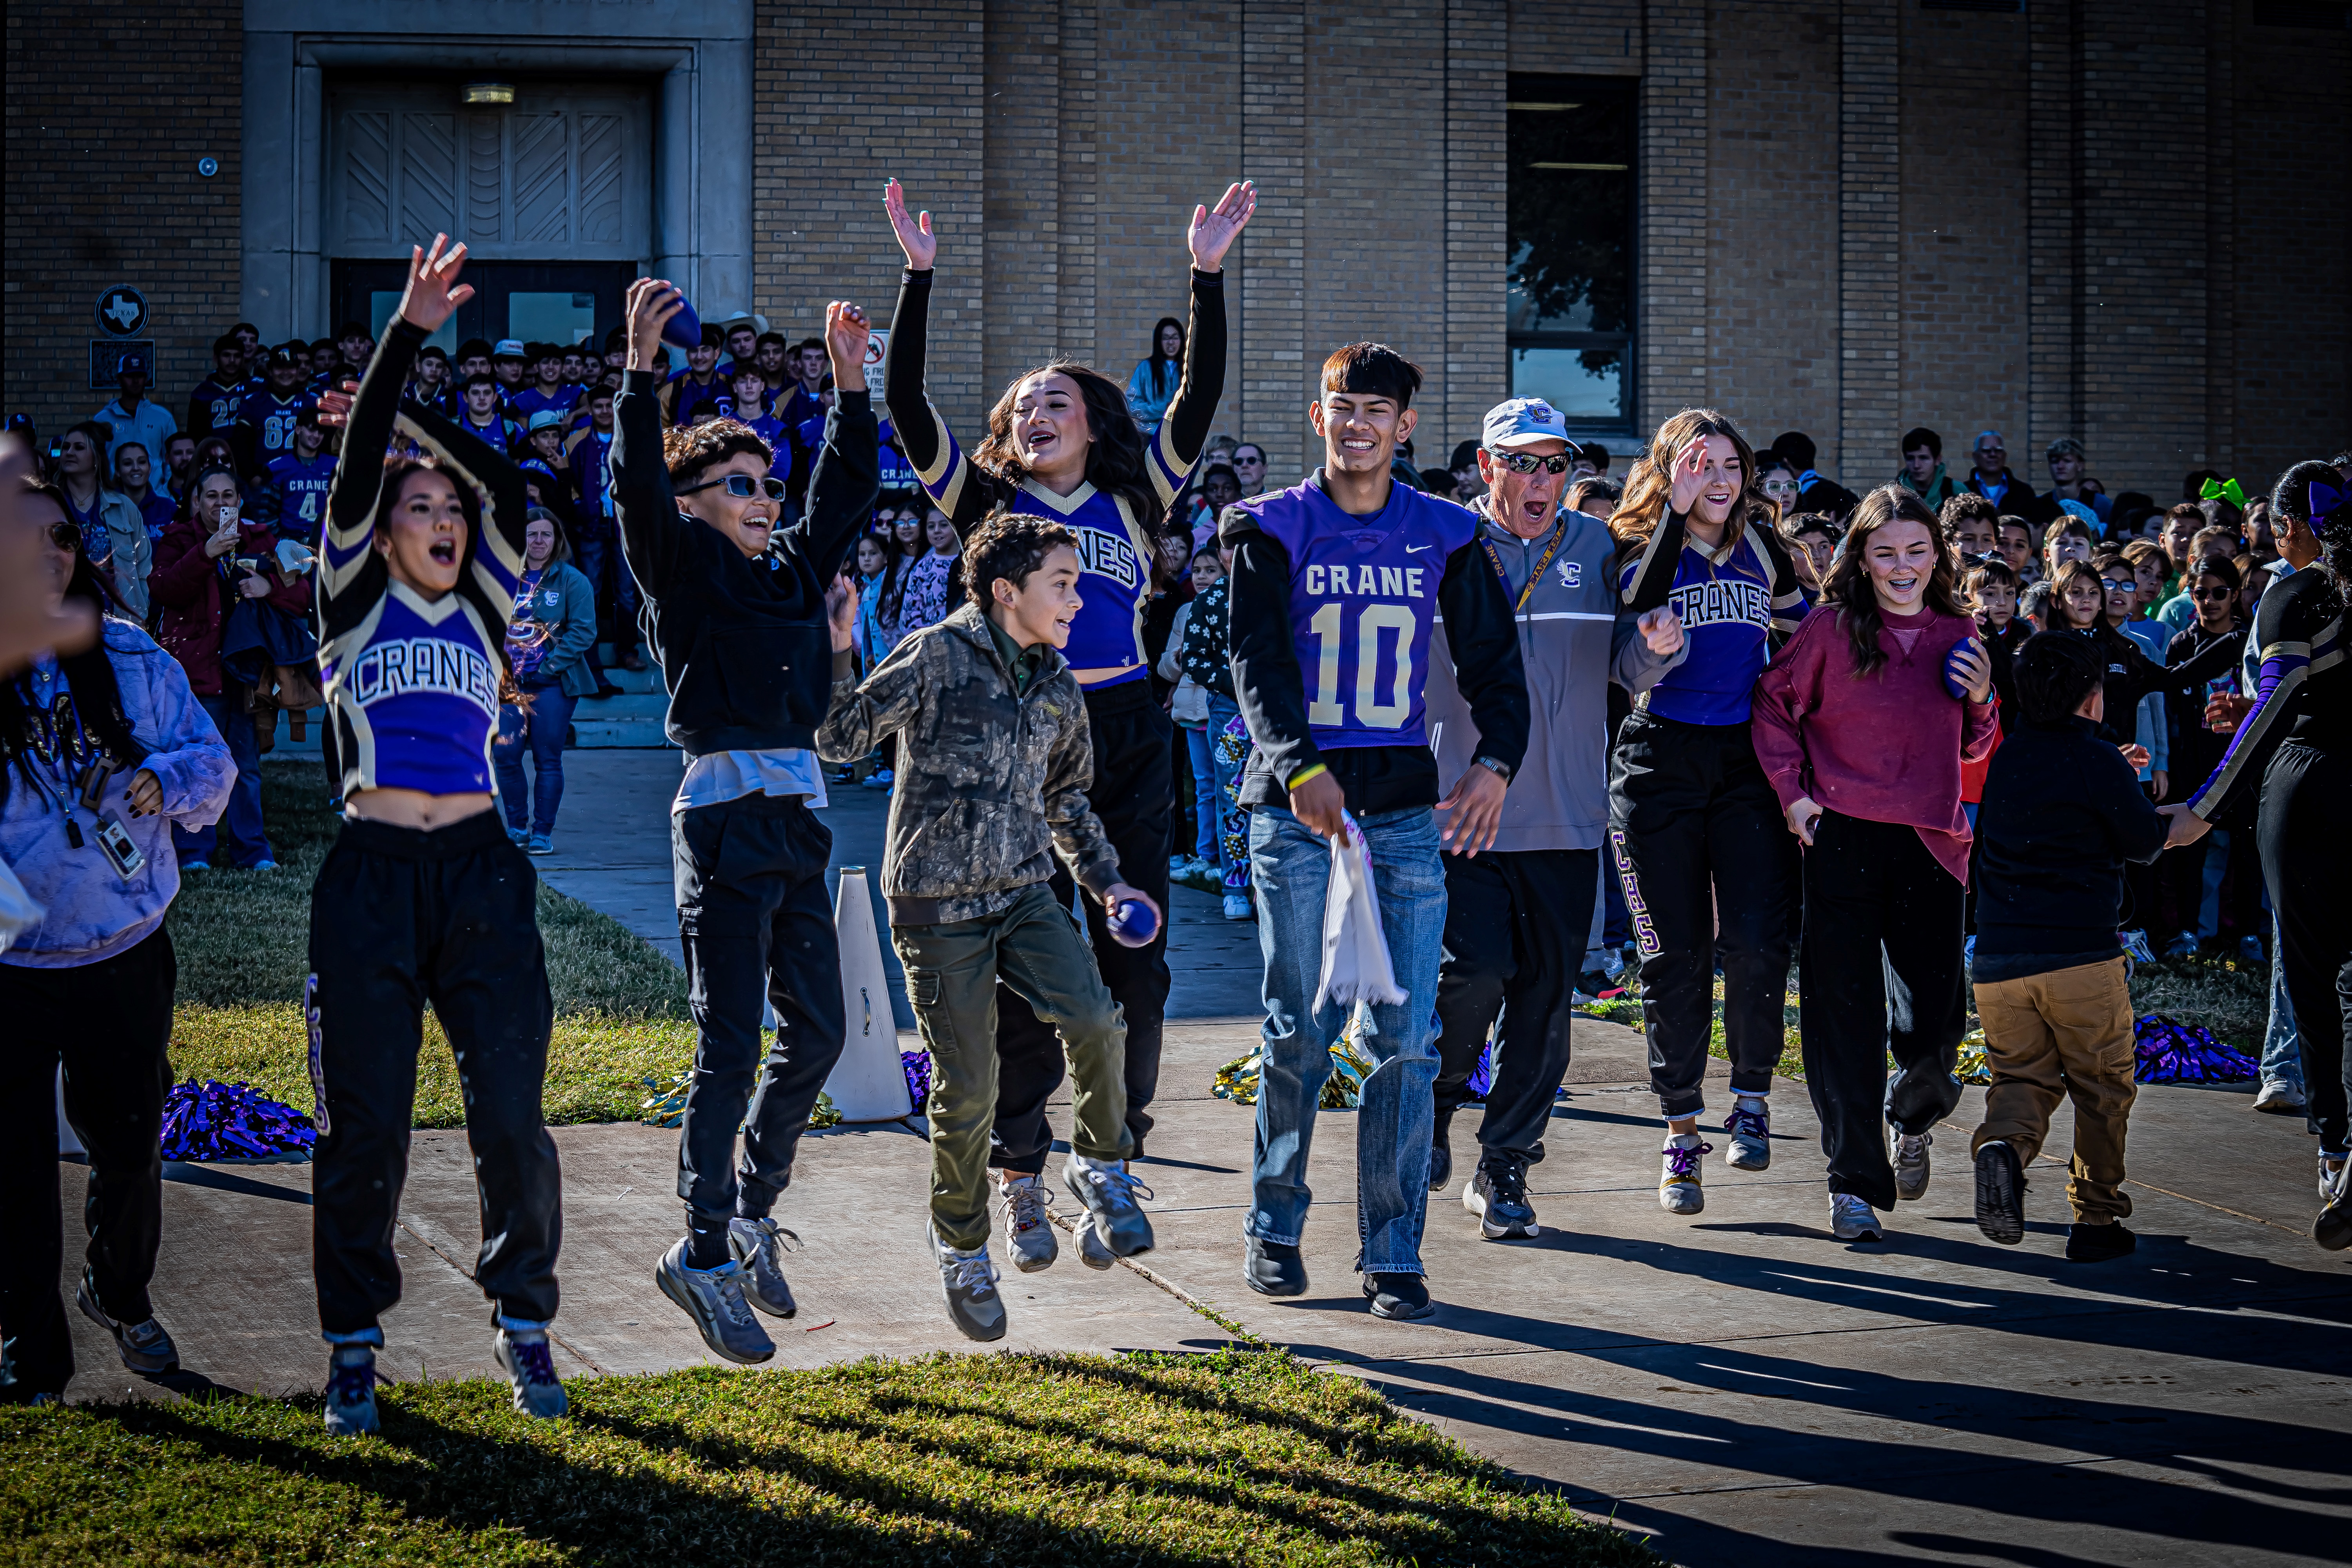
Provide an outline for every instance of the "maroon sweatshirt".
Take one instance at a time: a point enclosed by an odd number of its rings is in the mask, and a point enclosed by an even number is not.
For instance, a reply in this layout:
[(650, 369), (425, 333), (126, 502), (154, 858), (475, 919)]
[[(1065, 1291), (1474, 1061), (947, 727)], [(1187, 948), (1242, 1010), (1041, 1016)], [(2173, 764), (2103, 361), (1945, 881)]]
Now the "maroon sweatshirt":
[(1958, 701), (1946, 691), (1942, 674), (1948, 652), (1977, 629), (1970, 619), (1924, 610), (1909, 616), (1883, 616), (1878, 642), (1888, 659), (1874, 676), (1856, 677), (1851, 643), (1835, 606), (1817, 607), (1760, 676), (1754, 694), (1752, 734), (1757, 755), (1784, 809), (1808, 795), (1823, 807), (1859, 819), (1912, 825), (1936, 859), (1966, 885), (1970, 834), (1961, 805), (1961, 764), (1988, 755), (1996, 741), (1996, 704)]

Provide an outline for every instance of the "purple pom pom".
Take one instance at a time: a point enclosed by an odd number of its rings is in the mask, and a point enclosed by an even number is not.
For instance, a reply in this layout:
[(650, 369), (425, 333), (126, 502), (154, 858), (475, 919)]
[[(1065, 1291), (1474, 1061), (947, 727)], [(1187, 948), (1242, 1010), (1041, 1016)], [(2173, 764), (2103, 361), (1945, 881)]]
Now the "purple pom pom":
[(928, 1049), (900, 1053), (910, 1104), (914, 1111), (920, 1112), (927, 1103), (930, 1073), (930, 1058)]
[(2135, 1024), (2137, 1080), (2144, 1083), (2248, 1081), (2261, 1076), (2258, 1059), (2230, 1048), (2201, 1026), (2188, 1026), (2165, 1014), (2140, 1017)]
[(1491, 1089), (1493, 1079), (1493, 1043), (1483, 1045), (1479, 1059), (1465, 1088), (1469, 1099), (1473, 1102), (1484, 1102)]
[(307, 1156), (314, 1148), (317, 1134), (310, 1119), (288, 1106), (261, 1096), (241, 1081), (232, 1086), (207, 1079), (201, 1087), (193, 1079), (170, 1089), (164, 1101), (160, 1152), (167, 1160), (199, 1162), (269, 1160), (291, 1154)]

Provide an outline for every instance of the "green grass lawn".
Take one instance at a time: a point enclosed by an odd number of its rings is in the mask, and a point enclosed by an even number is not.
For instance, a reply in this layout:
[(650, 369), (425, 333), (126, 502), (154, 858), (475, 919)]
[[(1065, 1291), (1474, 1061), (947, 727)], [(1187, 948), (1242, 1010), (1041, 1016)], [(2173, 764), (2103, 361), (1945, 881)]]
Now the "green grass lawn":
[(68, 1565), (411, 1564), (1658, 1564), (1637, 1538), (1579, 1520), (1558, 1493), (1522, 1485), (1346, 1375), (1312, 1371), (1281, 1352), (1235, 1350), (1199, 1356), (945, 1356), (800, 1372), (695, 1371), (573, 1381), (569, 1421), (537, 1423), (510, 1411), (503, 1386), (478, 1381), (390, 1385), (378, 1394), (385, 1429), (377, 1439), (329, 1440), (312, 1398), (0, 1410), (0, 1563)]
[[(178, 997), (171, 1057), (175, 1078), (248, 1082), (263, 1093), (308, 1112), (312, 1103), (302, 1011), (311, 885), (336, 832), (315, 762), (288, 760), (263, 768), (264, 816), (280, 868), (269, 873), (216, 868), (188, 877), (167, 921), (179, 964)], [(682, 974), (673, 963), (609, 917), (542, 886), (537, 903), (556, 1016), (545, 1097), (549, 1122), (633, 1121), (648, 1092), (642, 1080), (680, 1073), (691, 1061), (693, 1040)], [(454, 1127), (463, 1123), (462, 1100), (447, 1042), (428, 1012), (415, 1119), (417, 1127)]]

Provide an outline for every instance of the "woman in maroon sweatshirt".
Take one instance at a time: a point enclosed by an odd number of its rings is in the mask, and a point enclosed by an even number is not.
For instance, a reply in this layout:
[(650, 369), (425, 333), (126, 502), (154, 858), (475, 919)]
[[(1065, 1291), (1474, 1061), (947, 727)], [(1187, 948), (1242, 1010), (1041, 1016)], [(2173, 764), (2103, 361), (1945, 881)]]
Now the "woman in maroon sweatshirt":
[[(1988, 754), (1997, 730), (1990, 667), (1958, 585), (1958, 563), (1931, 511), (1908, 489), (1887, 485), (1858, 505), (1819, 606), (1759, 678), (1753, 702), (1755, 751), (1805, 852), (1800, 986), (1803, 1063), (1828, 1161), (1832, 1233), (1841, 1239), (1878, 1238), (1877, 1209), (1926, 1193), (1929, 1129), (1958, 1101), (1952, 1071), (1965, 1018), (1962, 926), (1970, 832), (1961, 804), (1961, 763)], [(1896, 1157), (1890, 1166), (1882, 1117), (1895, 1128)], [(1890, 1087), (1884, 1068), (1890, 1047), (1900, 1069)]]

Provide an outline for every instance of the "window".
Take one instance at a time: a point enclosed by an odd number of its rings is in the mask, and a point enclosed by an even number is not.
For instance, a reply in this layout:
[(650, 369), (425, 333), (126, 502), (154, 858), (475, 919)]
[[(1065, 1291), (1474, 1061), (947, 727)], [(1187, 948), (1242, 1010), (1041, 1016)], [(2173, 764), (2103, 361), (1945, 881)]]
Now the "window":
[(1509, 258), (1507, 329), (1512, 395), (1543, 397), (1562, 410), (1572, 426), (1621, 431), (1631, 429), (1633, 293), (1635, 82), (1631, 79), (1512, 74), (1508, 79), (1507, 123)]

